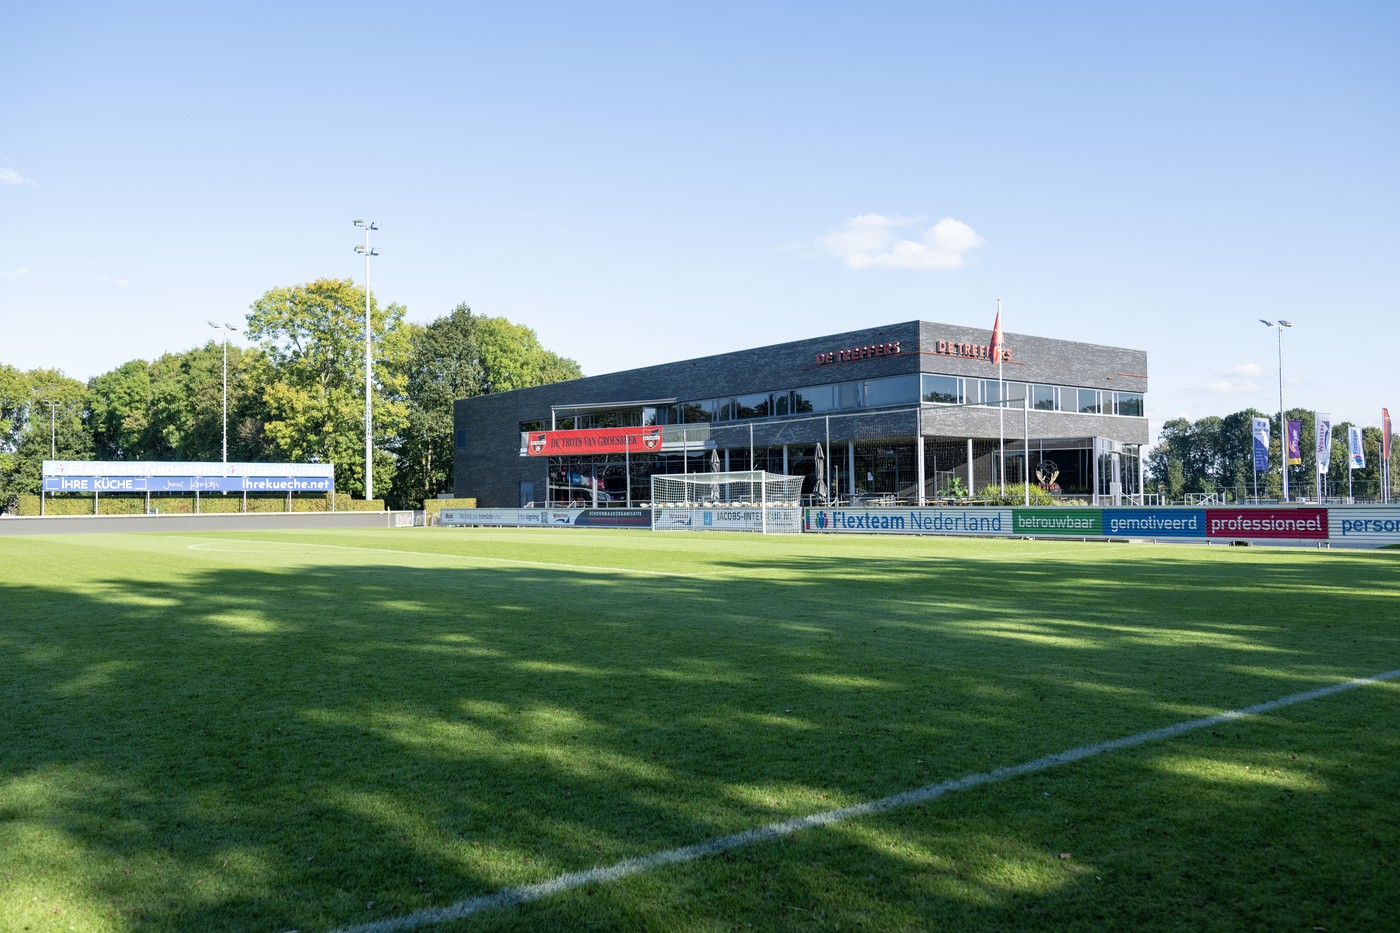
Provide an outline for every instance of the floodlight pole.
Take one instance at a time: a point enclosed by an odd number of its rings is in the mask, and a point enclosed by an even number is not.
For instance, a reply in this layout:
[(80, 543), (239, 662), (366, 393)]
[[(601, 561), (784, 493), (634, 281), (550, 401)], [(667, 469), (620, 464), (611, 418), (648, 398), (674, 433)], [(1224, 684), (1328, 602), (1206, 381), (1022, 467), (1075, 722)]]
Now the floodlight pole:
[(225, 323), (221, 325), (213, 321), (208, 321), (209, 326), (217, 330), (223, 329), (222, 335), (223, 341), (223, 389), (222, 412), (222, 462), (226, 464), (228, 459), (227, 407), (228, 395), (228, 331), (236, 331), (235, 325)]
[(50, 408), (51, 414), (51, 460), (56, 462), (56, 430), (55, 415), (56, 407), (61, 403), (51, 400), (44, 400), (43, 404), (47, 404)]
[(1278, 354), (1278, 372), (1280, 419), (1280, 442), (1282, 482), (1282, 499), (1285, 503), (1290, 501), (1287, 457), (1288, 429), (1284, 405), (1282, 355), (1282, 331), (1293, 326), (1291, 322), (1283, 320), (1272, 321), (1260, 319), (1260, 322), (1266, 326), (1277, 330)]
[(365, 441), (365, 499), (369, 502), (373, 497), (372, 448), (372, 372), (371, 325), (370, 257), (379, 255), (378, 248), (370, 248), (370, 232), (379, 229), (375, 221), (354, 220), (354, 225), (364, 229), (365, 241), (363, 246), (357, 245), (354, 249), (365, 257), (365, 410), (364, 419)]

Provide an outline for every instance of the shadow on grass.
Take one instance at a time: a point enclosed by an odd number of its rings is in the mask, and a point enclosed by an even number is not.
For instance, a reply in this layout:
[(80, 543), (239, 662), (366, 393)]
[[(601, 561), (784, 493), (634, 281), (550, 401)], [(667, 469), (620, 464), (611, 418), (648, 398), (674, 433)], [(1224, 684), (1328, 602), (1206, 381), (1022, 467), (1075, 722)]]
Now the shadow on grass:
[[(250, 567), (191, 562), (167, 576), (97, 576), (71, 588), (0, 583), (3, 721), (0, 742), (0, 865), (14, 884), (0, 914), (120, 928), (309, 930), (391, 916), (1009, 764), (1400, 665), (1393, 558), (1367, 554), (1329, 555), (1328, 560), (1202, 559), (1183, 548), (1151, 563), (1088, 547), (1030, 559), (991, 561), (943, 549), (930, 558), (771, 557), (766, 572), (726, 578), (667, 578), (509, 566), (414, 566), (369, 554)], [(1039, 882), (929, 885), (919, 853), (846, 838), (879, 883), (885, 921), (991, 904), (1004, 920)], [(480, 923), (568, 925), (588, 917), (590, 897), (619, 925), (716, 925), (743, 919), (744, 881), (729, 898), (706, 895), (647, 914), (646, 902), (603, 891), (570, 896), (570, 911), (484, 918)], [(751, 855), (782, 877), (783, 898), (822, 902), (822, 871), (779, 855), (830, 835)], [(1009, 830), (968, 817), (964, 844)]]

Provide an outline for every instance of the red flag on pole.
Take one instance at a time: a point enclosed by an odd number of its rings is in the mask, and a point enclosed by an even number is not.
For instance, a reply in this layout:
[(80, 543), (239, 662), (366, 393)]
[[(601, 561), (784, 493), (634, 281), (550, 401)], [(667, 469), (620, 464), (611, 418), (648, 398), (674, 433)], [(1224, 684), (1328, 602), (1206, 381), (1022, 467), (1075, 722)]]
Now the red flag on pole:
[(998, 308), (992, 336), (989, 346), (989, 360), (994, 363), (1001, 361), (1004, 350), (1004, 339), (1000, 321), (1000, 309)]

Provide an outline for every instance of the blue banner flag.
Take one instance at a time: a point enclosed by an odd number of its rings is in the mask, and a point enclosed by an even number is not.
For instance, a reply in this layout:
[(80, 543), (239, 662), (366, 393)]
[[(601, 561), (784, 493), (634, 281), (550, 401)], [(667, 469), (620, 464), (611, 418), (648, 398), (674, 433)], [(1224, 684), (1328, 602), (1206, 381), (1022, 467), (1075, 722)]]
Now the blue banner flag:
[(1254, 417), (1253, 423), (1254, 472), (1262, 472), (1268, 470), (1268, 463), (1270, 428), (1270, 421), (1266, 418)]

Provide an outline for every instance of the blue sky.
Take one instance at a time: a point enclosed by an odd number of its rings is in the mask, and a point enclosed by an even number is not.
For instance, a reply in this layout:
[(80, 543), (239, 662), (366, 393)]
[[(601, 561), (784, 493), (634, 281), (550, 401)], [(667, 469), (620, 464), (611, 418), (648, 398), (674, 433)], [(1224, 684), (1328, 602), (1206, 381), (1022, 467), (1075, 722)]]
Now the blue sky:
[(953, 3), (98, 4), (13, 4), (0, 31), (0, 361), (26, 369), (51, 365), (78, 379), (211, 339), (208, 319), (241, 324), (249, 304), (269, 289), (327, 277), (364, 279), (353, 218), (377, 220), (372, 284), (378, 299), (406, 304), (410, 320), (429, 322), (459, 303), (533, 327), (545, 344), (593, 374), (912, 319), (990, 327), (1000, 297), (1010, 346), (1020, 332), (1148, 350), (1152, 421), (1278, 407), (1277, 341), (1259, 318), (1293, 321), (1283, 340), (1285, 403), (1369, 425), (1400, 402), (1394, 355), (1400, 299), (1400, 5), (1392, 2), (1103, 4)]

